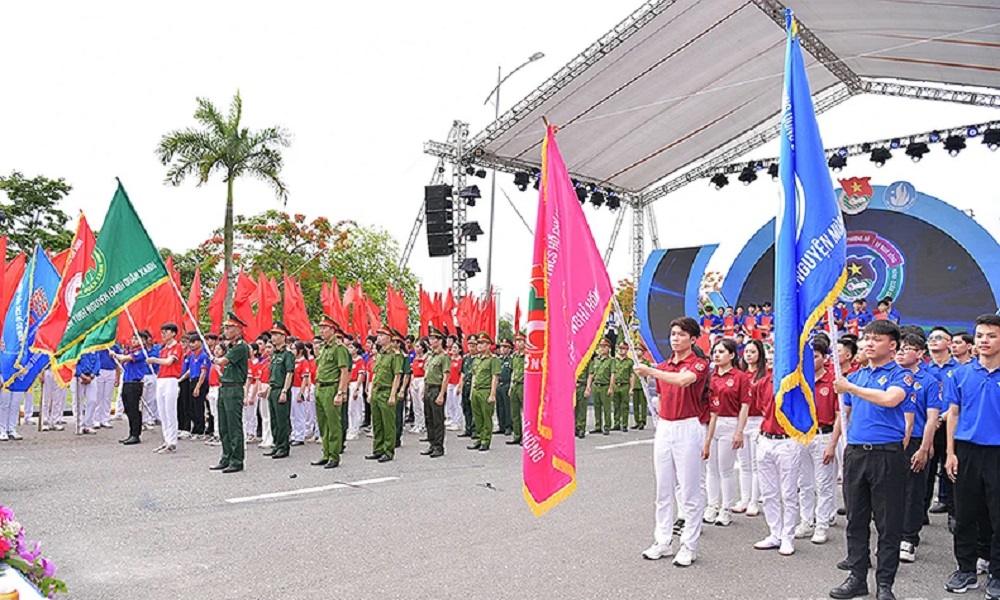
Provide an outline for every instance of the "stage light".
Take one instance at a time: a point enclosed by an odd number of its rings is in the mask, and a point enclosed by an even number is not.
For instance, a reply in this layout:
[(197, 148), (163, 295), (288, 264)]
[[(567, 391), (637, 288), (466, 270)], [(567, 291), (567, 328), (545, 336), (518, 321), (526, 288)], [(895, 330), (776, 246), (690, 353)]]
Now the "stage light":
[(967, 129), (966, 133), (967, 137), (971, 137), (969, 138), (975, 137), (979, 135), (979, 131), (978, 127), (974, 126), (972, 126)]
[(899, 138), (895, 138), (890, 141), (890, 147), (893, 149), (897, 149), (901, 146), (901, 142)]
[(932, 143), (936, 143), (940, 141), (941, 137), (940, 132), (935, 130), (936, 131), (932, 131), (929, 135), (929, 142)]
[(530, 183), (529, 174), (525, 172), (516, 172), (514, 178), (514, 183), (518, 190), (522, 192), (526, 191), (527, 187)]
[(871, 151), (870, 161), (874, 163), (877, 168), (881, 168), (887, 160), (891, 159), (892, 155), (890, 150), (886, 148), (876, 148)]
[(845, 158), (849, 156), (849, 152), (847, 148), (840, 148), (837, 153), (840, 156)]
[(779, 167), (777, 163), (773, 163), (767, 168), (768, 173), (772, 178), (773, 181), (777, 181), (779, 176)]
[(728, 185), (729, 181), (725, 174), (719, 173), (711, 178), (710, 183), (714, 186), (716, 190), (720, 190), (727, 185)]
[(863, 153), (867, 153), (871, 152), (872, 148), (872, 147), (871, 143), (865, 143), (861, 144), (861, 150)]
[(575, 189), (578, 199), (581, 204), (585, 203), (588, 193), (587, 186), (584, 184), (575, 180), (572, 180), (574, 184)]
[(533, 189), (538, 190), (539, 190), (540, 186), (540, 177), (536, 178), (533, 185)]
[(599, 208), (605, 203), (605, 194), (599, 190), (596, 190), (591, 193), (590, 202), (594, 207)]
[(480, 169), (475, 172), (475, 176), (482, 179), (485, 179), (487, 174), (486, 170), (482, 169)]
[(471, 176), (475, 175), (475, 168), (471, 165), (466, 167), (465, 171), (466, 175)]
[(840, 172), (846, 165), (847, 161), (846, 157), (838, 153), (831, 156), (828, 160), (828, 164), (829, 168), (836, 172)]
[(464, 187), (459, 193), (459, 197), (466, 201), (467, 206), (474, 207), (476, 204), (476, 200), (481, 198), (481, 194), (479, 188), (475, 185)]
[(982, 142), (984, 144), (992, 151), (996, 151), (1000, 146), (1000, 129), (991, 128), (985, 131)]
[(475, 276), (475, 274), (481, 272), (477, 258), (465, 258), (460, 265), (460, 270), (464, 272), (467, 278), (471, 278)]
[(962, 136), (952, 135), (945, 139), (944, 146), (949, 155), (953, 157), (957, 156), (966, 146), (965, 140)]
[(478, 236), (484, 234), (484, 232), (477, 221), (469, 221), (471, 222), (464, 223), (461, 228), (461, 235), (473, 242), (477, 241)]
[(606, 203), (608, 208), (613, 211), (617, 210), (620, 206), (620, 200), (615, 192), (609, 191), (607, 195), (607, 201)]
[(757, 179), (757, 176), (754, 167), (751, 165), (749, 165), (743, 169), (738, 177), (739, 181), (743, 182), (744, 185), (748, 185)]
[(759, 171), (764, 169), (764, 163), (761, 161), (757, 161), (754, 165), (754, 169), (755, 171)]
[(929, 148), (926, 143), (911, 142), (907, 147), (905, 151), (906, 155), (911, 157), (913, 162), (919, 162), (925, 154), (929, 153)]

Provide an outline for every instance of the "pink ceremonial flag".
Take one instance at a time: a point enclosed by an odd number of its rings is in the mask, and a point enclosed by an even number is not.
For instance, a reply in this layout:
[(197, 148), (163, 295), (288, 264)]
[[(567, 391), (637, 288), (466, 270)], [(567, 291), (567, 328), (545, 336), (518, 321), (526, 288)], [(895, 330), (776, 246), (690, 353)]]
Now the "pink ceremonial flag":
[(527, 339), (524, 396), (523, 470), (525, 499), (536, 516), (540, 516), (573, 493), (576, 487), (575, 450), (575, 382), (600, 339), (611, 307), (613, 288), (555, 140), (556, 127), (549, 125), (542, 148), (541, 179), (527, 317)]

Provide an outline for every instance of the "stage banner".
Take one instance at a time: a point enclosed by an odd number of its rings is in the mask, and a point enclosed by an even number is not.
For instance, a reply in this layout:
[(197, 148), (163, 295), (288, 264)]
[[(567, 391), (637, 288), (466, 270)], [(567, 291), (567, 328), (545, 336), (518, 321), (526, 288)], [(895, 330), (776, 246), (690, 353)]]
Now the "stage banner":
[(846, 281), (846, 232), (831, 180), (815, 115), (795, 23), (790, 10), (786, 14), (787, 36), (779, 172), (782, 193), (776, 235), (774, 312), (777, 316), (774, 333), (774, 371), (776, 416), (789, 435), (803, 443), (808, 443), (817, 432), (814, 392), (814, 363), (809, 342), (810, 332), (836, 300)]

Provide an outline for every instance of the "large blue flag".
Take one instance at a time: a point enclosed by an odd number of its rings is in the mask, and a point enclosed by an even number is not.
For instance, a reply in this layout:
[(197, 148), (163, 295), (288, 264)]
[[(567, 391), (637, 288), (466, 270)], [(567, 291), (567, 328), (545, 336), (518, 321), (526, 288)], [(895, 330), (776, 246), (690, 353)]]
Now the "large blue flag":
[(11, 391), (25, 391), (48, 362), (29, 350), (39, 327), (50, 308), (60, 282), (60, 275), (40, 245), (35, 248), (34, 254), (11, 300), (3, 327), (0, 343), (0, 382)]
[(815, 325), (835, 302), (846, 281), (846, 231), (833, 188), (815, 115), (801, 49), (791, 11), (786, 11), (787, 36), (779, 172), (782, 195), (776, 226), (774, 371), (776, 416), (789, 435), (802, 442), (810, 440), (816, 433), (814, 386), (815, 373), (809, 336)]

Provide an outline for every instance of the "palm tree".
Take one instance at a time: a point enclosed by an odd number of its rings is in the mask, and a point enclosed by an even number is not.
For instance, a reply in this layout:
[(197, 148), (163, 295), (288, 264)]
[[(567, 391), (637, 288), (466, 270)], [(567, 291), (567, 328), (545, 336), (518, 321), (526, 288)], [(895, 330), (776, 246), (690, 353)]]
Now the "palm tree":
[(226, 312), (232, 310), (234, 287), (232, 278), (233, 270), (233, 183), (239, 176), (248, 176), (264, 181), (272, 187), (277, 198), (287, 203), (288, 190), (280, 176), (283, 163), (281, 149), (290, 146), (290, 134), (282, 127), (271, 127), (256, 131), (241, 127), (242, 103), (238, 90), (230, 104), (229, 114), (224, 117), (211, 101), (205, 98), (197, 98), (198, 107), (194, 114), (198, 127), (175, 130), (163, 136), (156, 150), (157, 155), (163, 166), (169, 166), (164, 182), (177, 187), (189, 176), (196, 176), (198, 187), (207, 182), (212, 174), (221, 173), (227, 185), (227, 195), (224, 226), (224, 275), (229, 282), (225, 304)]

